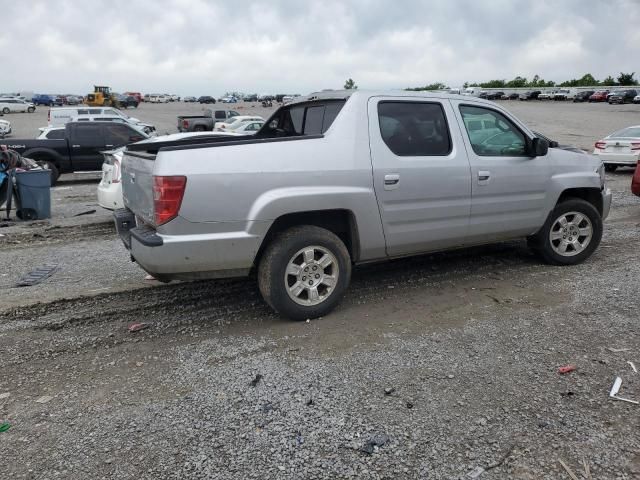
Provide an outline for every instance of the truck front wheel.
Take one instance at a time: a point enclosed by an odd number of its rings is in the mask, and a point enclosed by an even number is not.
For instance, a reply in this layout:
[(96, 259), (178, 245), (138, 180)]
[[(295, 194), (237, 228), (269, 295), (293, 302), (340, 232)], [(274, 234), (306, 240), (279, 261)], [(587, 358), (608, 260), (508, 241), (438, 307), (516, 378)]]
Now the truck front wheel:
[(337, 235), (323, 228), (308, 225), (291, 228), (277, 235), (268, 246), (261, 259), (258, 271), (258, 282), (261, 293), (266, 302), (275, 310), (284, 316), (294, 320), (303, 320), (323, 316), (329, 313), (340, 301), (349, 284), (351, 275), (351, 261), (349, 253), (345, 245)]
[(601, 216), (597, 209), (590, 203), (584, 200), (576, 198), (571, 198), (557, 204), (540, 231), (529, 239), (529, 244), (540, 256), (545, 262), (554, 265), (574, 265), (580, 263), (590, 257), (600, 243), (603, 231), (603, 225)]

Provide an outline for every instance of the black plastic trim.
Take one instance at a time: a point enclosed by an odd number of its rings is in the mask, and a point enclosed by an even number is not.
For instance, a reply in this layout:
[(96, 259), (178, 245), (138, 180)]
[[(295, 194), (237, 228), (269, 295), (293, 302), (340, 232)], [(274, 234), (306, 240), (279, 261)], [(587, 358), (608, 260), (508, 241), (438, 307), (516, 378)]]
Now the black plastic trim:
[(140, 243), (145, 246), (150, 247), (158, 247), (163, 245), (163, 239), (156, 232), (153, 228), (145, 225), (130, 229), (130, 236), (135, 239)]

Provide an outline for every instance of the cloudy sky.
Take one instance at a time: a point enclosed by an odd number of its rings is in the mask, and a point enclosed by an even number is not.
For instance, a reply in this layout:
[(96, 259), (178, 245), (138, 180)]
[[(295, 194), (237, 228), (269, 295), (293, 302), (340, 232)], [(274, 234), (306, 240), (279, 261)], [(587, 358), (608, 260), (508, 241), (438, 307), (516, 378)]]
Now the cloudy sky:
[(219, 95), (227, 91), (266, 93), (305, 93), (325, 88), (341, 88), (346, 78), (352, 77), (361, 88), (401, 88), (441, 81), (453, 87), (465, 82), (536, 75), (558, 81), (591, 73), (597, 78), (640, 70), (640, 0), (348, 0), (240, 0), (107, 0), (97, 1), (75, 0), (37, 1), (0, 0), (0, 11), (4, 19), (0, 33), (0, 91), (30, 90), (45, 93), (88, 93), (94, 84), (107, 84), (117, 91), (163, 92), (184, 95)]

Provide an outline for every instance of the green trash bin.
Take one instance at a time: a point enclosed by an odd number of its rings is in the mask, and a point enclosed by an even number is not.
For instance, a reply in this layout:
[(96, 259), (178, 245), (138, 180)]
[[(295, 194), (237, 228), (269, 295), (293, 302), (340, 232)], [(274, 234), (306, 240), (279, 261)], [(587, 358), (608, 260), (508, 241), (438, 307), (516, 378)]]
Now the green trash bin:
[(18, 196), (18, 202), (16, 215), (23, 220), (33, 220), (46, 219), (51, 217), (51, 197), (50, 193), (51, 179), (49, 170), (31, 170), (29, 171), (15, 172), (15, 178)]

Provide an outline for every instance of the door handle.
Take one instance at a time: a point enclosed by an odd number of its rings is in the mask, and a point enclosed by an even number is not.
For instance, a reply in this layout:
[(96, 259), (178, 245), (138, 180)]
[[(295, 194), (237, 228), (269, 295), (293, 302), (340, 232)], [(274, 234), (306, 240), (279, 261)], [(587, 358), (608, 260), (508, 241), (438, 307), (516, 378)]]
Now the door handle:
[(105, 147), (111, 148), (114, 146), (112, 145), (105, 145)]
[(76, 144), (72, 145), (72, 148), (80, 148), (80, 145), (74, 145)]
[(391, 190), (397, 188), (399, 184), (400, 178), (399, 174), (389, 174), (384, 176), (384, 186), (385, 190)]
[(482, 185), (487, 184), (489, 183), (491, 175), (491, 171), (478, 171), (478, 184)]

